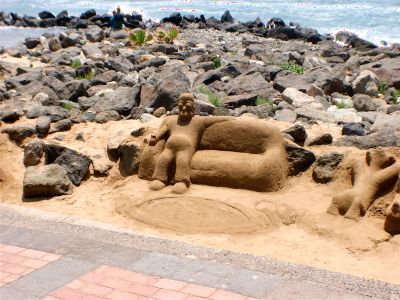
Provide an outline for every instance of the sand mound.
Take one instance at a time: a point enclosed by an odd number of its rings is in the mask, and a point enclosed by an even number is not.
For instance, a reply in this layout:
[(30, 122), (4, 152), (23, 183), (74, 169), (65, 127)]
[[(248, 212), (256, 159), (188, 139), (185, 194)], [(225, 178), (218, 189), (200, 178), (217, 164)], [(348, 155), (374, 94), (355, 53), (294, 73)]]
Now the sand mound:
[[(351, 177), (347, 169), (347, 157), (365, 156), (365, 151), (352, 148), (320, 146), (311, 149), (316, 155), (336, 151), (343, 153), (345, 158), (338, 168), (332, 182), (320, 185), (312, 180), (311, 169), (301, 175), (289, 178), (285, 187), (277, 192), (262, 193), (253, 191), (220, 187), (193, 185), (188, 193), (181, 197), (172, 194), (170, 186), (161, 192), (149, 192), (147, 181), (141, 180), (135, 175), (126, 177), (122, 176), (115, 161), (107, 177), (96, 177), (93, 173), (75, 189), (73, 194), (29, 203), (22, 201), (22, 182), (25, 168), (22, 163), (23, 150), (8, 140), (6, 135), (0, 133), (0, 189), (1, 201), (57, 212), (112, 224), (142, 232), (201, 245), (267, 256), (322, 268), (385, 281), (400, 284), (400, 271), (397, 267), (400, 248), (400, 235), (393, 237), (383, 230), (383, 209), (394, 199), (394, 192), (389, 193), (376, 200), (369, 213), (358, 222), (327, 214), (326, 210), (330, 204), (332, 196), (343, 190), (351, 187)], [(99, 157), (109, 163), (106, 150), (108, 138), (116, 134), (127, 134), (144, 125), (137, 121), (128, 120), (103, 124), (88, 123), (76, 125), (69, 131), (64, 133), (62, 144), (91, 157)], [(335, 132), (336, 128), (324, 128), (316, 125), (307, 130), (311, 137), (323, 131)], [(392, 148), (389, 152), (400, 159), (400, 149)], [(149, 124), (150, 130), (158, 128), (159, 123)], [(46, 138), (48, 142), (60, 133), (55, 133)], [(78, 134), (84, 137), (84, 141), (75, 139)]]

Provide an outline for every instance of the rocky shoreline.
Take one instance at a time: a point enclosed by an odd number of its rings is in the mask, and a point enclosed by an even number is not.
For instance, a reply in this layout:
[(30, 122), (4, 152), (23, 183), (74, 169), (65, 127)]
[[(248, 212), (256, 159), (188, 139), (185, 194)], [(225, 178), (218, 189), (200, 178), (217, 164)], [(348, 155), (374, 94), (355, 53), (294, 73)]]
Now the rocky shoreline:
[[(233, 18), (228, 11), (219, 19), (179, 15), (175, 13), (158, 23), (143, 20), (140, 15), (130, 15), (128, 19), (133, 28), (131, 33), (146, 29), (143, 33), (152, 34), (153, 40), (137, 44), (123, 31), (116, 35), (109, 28), (107, 16), (98, 16), (94, 10), (89, 10), (78, 17), (69, 17), (66, 11), (55, 16), (48, 12), (39, 13), (40, 19), (0, 13), (0, 25), (49, 27), (55, 25), (68, 26), (60, 35), (45, 34), (39, 38), (27, 38), (22, 46), (1, 50), (4, 59), (0, 61), (1, 80), (0, 87), (0, 116), (2, 132), (23, 146), (25, 138), (69, 130), (75, 124), (90, 122), (105, 123), (118, 120), (137, 119), (144, 123), (176, 112), (179, 94), (189, 91), (195, 95), (198, 115), (211, 115), (249, 116), (298, 124), (292, 131), (284, 133), (287, 139), (301, 146), (328, 144), (357, 147), (363, 149), (400, 146), (400, 44), (380, 49), (350, 33), (341, 32), (334, 38), (320, 35), (316, 30), (301, 27), (297, 24), (286, 25), (282, 19), (271, 19), (266, 25), (259, 19), (252, 22), (240, 23)], [(342, 127), (342, 136), (334, 140), (329, 132), (322, 132), (320, 136), (309, 140), (303, 126), (318, 123), (334, 124)], [(159, 37), (160, 31), (167, 32), (172, 28), (179, 28), (179, 36), (168, 43)], [(20, 119), (36, 119), (36, 125), (19, 124)], [(18, 65), (18, 59), (30, 62), (29, 68)], [(17, 64), (8, 63), (9, 58), (16, 59)], [(304, 169), (314, 162), (314, 156)], [(16, 125), (5, 125), (19, 121)]]

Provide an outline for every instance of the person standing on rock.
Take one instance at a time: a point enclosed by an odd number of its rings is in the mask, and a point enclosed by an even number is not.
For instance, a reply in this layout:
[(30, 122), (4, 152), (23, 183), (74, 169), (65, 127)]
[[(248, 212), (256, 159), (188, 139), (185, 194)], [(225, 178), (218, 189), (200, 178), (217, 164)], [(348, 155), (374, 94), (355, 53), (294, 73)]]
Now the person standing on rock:
[(111, 29), (114, 30), (120, 30), (123, 28), (124, 20), (124, 16), (121, 12), (121, 11), (120, 7), (117, 7), (116, 11), (113, 11), (113, 15), (111, 19)]

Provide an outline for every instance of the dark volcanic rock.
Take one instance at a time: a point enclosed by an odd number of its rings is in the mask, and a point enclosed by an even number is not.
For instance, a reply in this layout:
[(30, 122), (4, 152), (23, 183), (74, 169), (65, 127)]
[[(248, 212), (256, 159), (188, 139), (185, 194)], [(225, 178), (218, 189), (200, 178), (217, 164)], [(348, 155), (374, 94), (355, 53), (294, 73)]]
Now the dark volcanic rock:
[(39, 45), (40, 43), (40, 39), (38, 38), (26, 38), (25, 40), (25, 44), (28, 49), (32, 49)]
[(39, 164), (44, 152), (45, 147), (45, 143), (40, 139), (36, 139), (31, 141), (24, 146), (24, 155), (23, 162), (25, 166), (25, 167), (32, 166)]
[(296, 146), (292, 144), (286, 144), (285, 146), (288, 156), (288, 161), (290, 166), (289, 173), (290, 176), (294, 176), (300, 173), (305, 171), (315, 162), (316, 158), (314, 154), (312, 152), (300, 147)]
[(79, 186), (81, 182), (86, 176), (88, 173), (89, 167), (91, 163), (91, 159), (88, 157), (74, 150), (65, 147), (60, 145), (53, 144), (49, 144), (46, 148), (45, 153), (45, 164), (57, 164), (63, 167), (67, 172), (69, 178), (74, 185)]
[(300, 125), (296, 125), (292, 127), (285, 130), (284, 129), (284, 133), (288, 134), (293, 137), (293, 140), (297, 143), (304, 143), (307, 137), (307, 135), (306, 131), (304, 127)]
[(326, 133), (318, 136), (314, 138), (308, 142), (308, 146), (319, 145), (324, 145), (331, 144), (333, 140), (333, 138), (331, 134), (330, 133)]
[(91, 10), (88, 10), (85, 12), (81, 14), (80, 19), (90, 19), (92, 17), (96, 16), (96, 11), (93, 9), (89, 9)]
[(224, 23), (232, 23), (234, 22), (234, 18), (231, 15), (229, 11), (225, 11), (221, 18), (221, 22)]
[(313, 176), (312, 174), (314, 181), (315, 181), (319, 183), (326, 183), (332, 180), (335, 170), (338, 165), (342, 160), (343, 158), (343, 154), (335, 152), (332, 152), (318, 157), (316, 161), (316, 165), (313, 171)]
[(127, 116), (130, 114), (133, 107), (138, 105), (139, 102), (140, 88), (138, 85), (133, 87), (119, 87), (114, 91), (110, 93), (105, 94), (102, 96), (94, 96), (86, 100), (92, 101), (93, 105), (88, 109), (91, 111), (97, 113), (113, 110), (118, 112), (120, 115)]
[(392, 130), (388, 128), (383, 129), (365, 136), (345, 136), (338, 140), (334, 145), (341, 146), (347, 146), (352, 147), (350, 146), (356, 147), (362, 149), (367, 149), (379, 147), (400, 147), (400, 130)]
[(168, 17), (166, 17), (161, 20), (164, 23), (168, 23), (166, 22), (172, 23), (178, 26), (181, 22), (182, 21), (182, 17), (180, 13), (176, 12), (174, 13), (173, 13)]
[(23, 124), (17, 124), (19, 125), (15, 125), (2, 129), (1, 132), (4, 133), (8, 134), (10, 140), (17, 141), (15, 142), (20, 142), (27, 137), (29, 137), (35, 134), (36, 132), (35, 127), (36, 126), (32, 124), (27, 125)]
[(336, 40), (354, 48), (361, 51), (366, 50), (372, 49), (378, 47), (376, 45), (368, 41), (364, 40), (360, 38), (355, 34), (350, 32), (343, 31), (336, 33)]
[(351, 136), (363, 136), (365, 135), (365, 131), (361, 124), (355, 123), (345, 123), (342, 129), (342, 135)]
[(38, 14), (41, 19), (43, 20), (48, 19), (55, 18), (55, 17), (51, 12), (47, 11), (43, 11)]

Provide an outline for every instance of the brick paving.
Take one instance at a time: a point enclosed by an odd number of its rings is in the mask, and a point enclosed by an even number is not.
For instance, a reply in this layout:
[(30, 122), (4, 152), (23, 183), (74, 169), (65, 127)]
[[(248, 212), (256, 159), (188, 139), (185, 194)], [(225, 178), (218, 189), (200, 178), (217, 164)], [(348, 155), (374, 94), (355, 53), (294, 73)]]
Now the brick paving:
[(39, 269), (52, 262), (60, 258), (62, 256), (51, 253), (45, 252), (9, 245), (4, 244), (0, 244), (0, 287), (5, 286), (34, 271)]
[(140, 300), (144, 299), (173, 300), (198, 300), (202, 299), (223, 300), (245, 300), (256, 299), (230, 292), (222, 290), (170, 279), (153, 276), (110, 266), (103, 265), (91, 272), (87, 273), (75, 280), (65, 285), (44, 298), (43, 300), (84, 300), (88, 299), (117, 300)]

